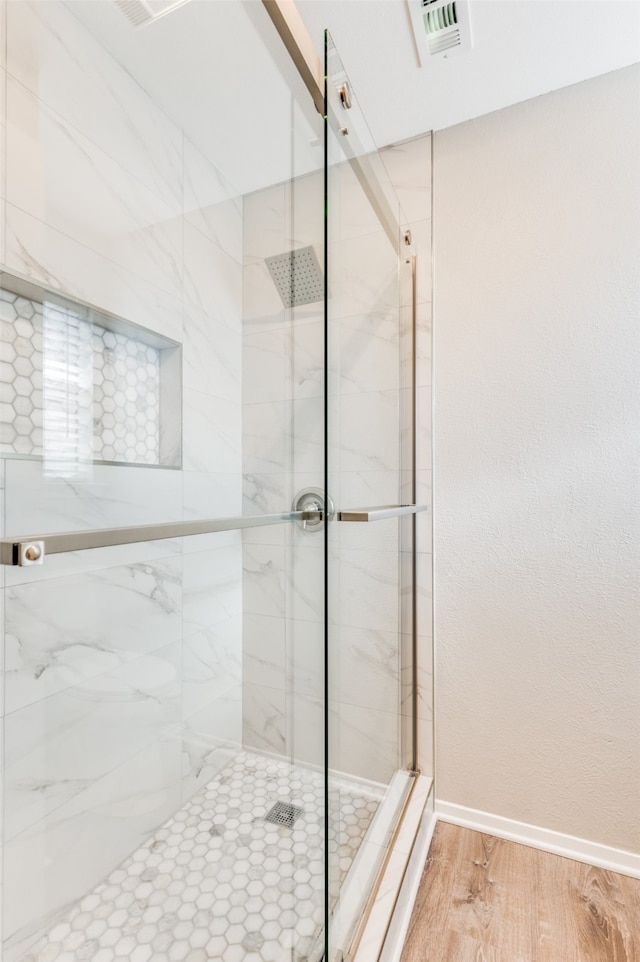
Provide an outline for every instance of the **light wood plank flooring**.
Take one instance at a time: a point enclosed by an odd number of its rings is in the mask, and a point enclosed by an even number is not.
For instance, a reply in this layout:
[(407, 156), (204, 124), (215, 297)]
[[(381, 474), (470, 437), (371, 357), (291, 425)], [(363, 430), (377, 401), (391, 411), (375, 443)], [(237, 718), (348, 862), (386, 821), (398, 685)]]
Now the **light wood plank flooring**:
[(413, 913), (401, 962), (640, 962), (640, 881), (487, 835), (439, 822), (435, 831)]

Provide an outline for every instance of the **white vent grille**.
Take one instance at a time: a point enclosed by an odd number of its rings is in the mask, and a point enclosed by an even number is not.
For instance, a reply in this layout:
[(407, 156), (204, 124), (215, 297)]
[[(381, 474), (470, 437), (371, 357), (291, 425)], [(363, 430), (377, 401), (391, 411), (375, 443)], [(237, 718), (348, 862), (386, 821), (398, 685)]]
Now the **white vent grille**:
[(422, 66), (435, 58), (445, 58), (472, 48), (468, 0), (408, 0), (415, 35)]
[(161, 17), (188, 2), (188, 0), (113, 0), (116, 6), (125, 16), (134, 27), (141, 27)]

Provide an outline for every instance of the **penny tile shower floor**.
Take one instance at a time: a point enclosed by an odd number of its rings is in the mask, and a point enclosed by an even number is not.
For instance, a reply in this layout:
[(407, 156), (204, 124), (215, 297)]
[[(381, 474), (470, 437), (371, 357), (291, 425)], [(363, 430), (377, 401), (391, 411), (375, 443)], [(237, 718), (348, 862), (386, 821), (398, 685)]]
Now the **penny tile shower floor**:
[[(306, 959), (322, 931), (324, 902), (323, 775), (258, 755), (242, 752), (101, 884), (90, 893), (23, 958), (24, 962), (219, 962), (295, 962)], [(335, 883), (344, 879), (381, 799), (341, 782), (334, 804), (341, 817), (330, 843), (335, 855)], [(290, 827), (264, 820), (278, 801), (302, 810)]]

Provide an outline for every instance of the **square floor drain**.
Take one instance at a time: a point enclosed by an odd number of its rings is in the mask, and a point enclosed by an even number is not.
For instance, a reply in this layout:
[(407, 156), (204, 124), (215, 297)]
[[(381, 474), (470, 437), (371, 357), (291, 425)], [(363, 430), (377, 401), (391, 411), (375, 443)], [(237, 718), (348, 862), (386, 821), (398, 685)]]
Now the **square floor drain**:
[(303, 809), (292, 804), (281, 802), (277, 802), (271, 809), (265, 817), (265, 821), (290, 828), (303, 813)]

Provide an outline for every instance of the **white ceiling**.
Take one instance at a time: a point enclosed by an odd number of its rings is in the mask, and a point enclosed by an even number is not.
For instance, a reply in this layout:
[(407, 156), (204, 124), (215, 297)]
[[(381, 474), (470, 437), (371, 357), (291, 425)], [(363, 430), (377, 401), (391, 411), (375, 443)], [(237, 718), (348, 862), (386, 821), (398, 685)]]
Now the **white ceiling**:
[(65, 5), (128, 71), (225, 176), (241, 195), (322, 166), (322, 121), (259, 0), (191, 0), (156, 21), (135, 30), (115, 4), (106, 0), (64, 0)]
[[(406, 0), (295, 0), (320, 56), (325, 26), (329, 27), (378, 147), (463, 121), (566, 85), (640, 61), (640, 0), (470, 0), (474, 45), (471, 52), (420, 67)], [(151, 25), (135, 31), (111, 1), (65, 0), (66, 7), (73, 11), (243, 194), (316, 168), (322, 163), (321, 122), (259, 0), (193, 0)], [(289, 94), (296, 90), (296, 105)]]
[(406, 0), (295, 0), (302, 17), (320, 52), (323, 27), (329, 28), (378, 147), (464, 121), (495, 110), (640, 61), (640, 3), (635, 0), (470, 0), (473, 51), (420, 66)]

